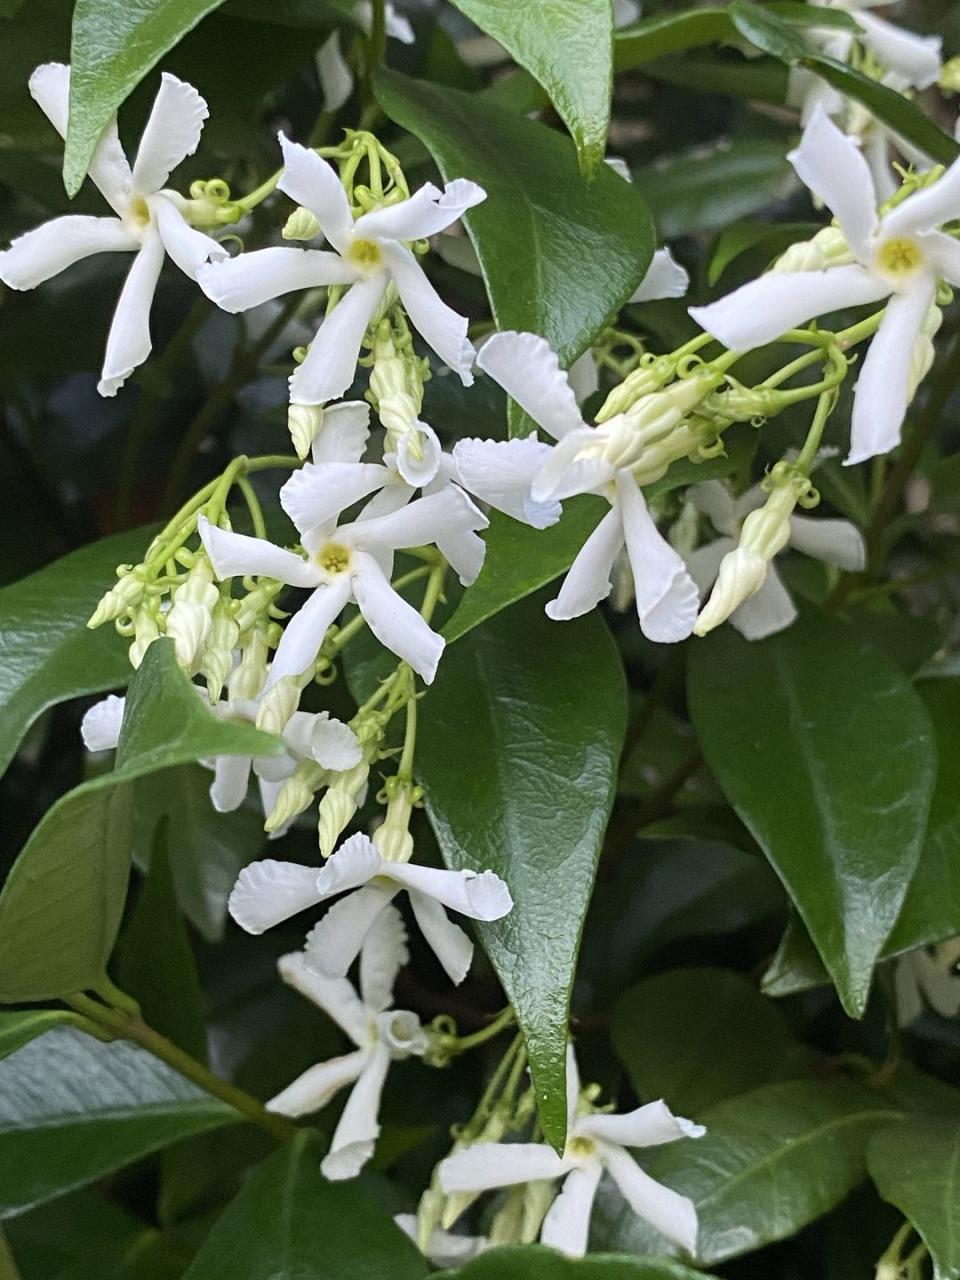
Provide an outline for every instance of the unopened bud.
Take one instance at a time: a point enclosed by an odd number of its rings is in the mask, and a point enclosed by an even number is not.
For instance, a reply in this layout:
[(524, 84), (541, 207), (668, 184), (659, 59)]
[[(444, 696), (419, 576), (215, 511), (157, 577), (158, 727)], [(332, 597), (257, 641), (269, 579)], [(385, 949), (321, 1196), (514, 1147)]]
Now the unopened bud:
[(830, 226), (823, 229), (810, 239), (793, 244), (780, 256), (771, 268), (772, 273), (819, 271), (853, 261), (849, 246), (843, 233), (838, 227)]
[(269, 650), (265, 629), (261, 628), (252, 632), (242, 649), (240, 660), (230, 676), (230, 692), (233, 697), (251, 700), (257, 699), (266, 679)]
[(942, 65), (938, 82), (940, 89), (946, 92), (960, 92), (960, 56), (955, 56), (947, 61)]
[(908, 377), (908, 402), (913, 400), (920, 384), (930, 371), (935, 357), (934, 339), (943, 322), (943, 311), (937, 306), (932, 304), (926, 315), (914, 345)]
[(299, 458), (304, 459), (309, 454), (314, 440), (322, 428), (324, 417), (324, 407), (320, 405), (303, 405), (291, 404), (288, 409), (287, 425), (292, 442)]
[(413, 805), (422, 797), (422, 789), (412, 784), (393, 777), (387, 784), (388, 800), (385, 819), (372, 835), (373, 843), (385, 861), (408, 862), (413, 855), (413, 839), (409, 831), (409, 823)]
[(86, 625), (93, 630), (108, 621), (112, 621), (132, 613), (143, 599), (145, 588), (145, 566), (141, 564), (133, 568), (128, 565), (117, 566), (118, 583), (104, 594)]
[(323, 785), (327, 776), (327, 771), (312, 761), (301, 761), (292, 775), (285, 780), (278, 794), (273, 807), (264, 824), (264, 830), (269, 833), (286, 826), (311, 805), (316, 793)]
[(239, 627), (230, 608), (230, 600), (221, 596), (214, 609), (210, 631), (199, 658), (199, 668), (205, 675), (210, 703), (219, 701), (221, 693), (233, 667), (233, 653), (239, 637)]
[(361, 763), (348, 770), (337, 775), (320, 800), (318, 815), (318, 839), (321, 853), (324, 858), (330, 857), (336, 847), (341, 834), (352, 820), (359, 806), (359, 797), (366, 787), (370, 764), (365, 758)]
[(166, 618), (166, 634), (174, 640), (177, 659), (182, 668), (190, 672), (210, 633), (213, 621), (213, 610), (219, 600), (219, 592), (213, 581), (213, 569), (206, 557), (201, 557), (188, 572), (184, 582), (172, 592), (172, 606)]
[(657, 356), (643, 359), (640, 365), (628, 375), (624, 381), (612, 390), (598, 412), (595, 419), (598, 424), (606, 422), (617, 415), (628, 411), (640, 398), (656, 392), (675, 374), (676, 362), (672, 356)]
[(129, 650), (129, 657), (132, 665), (136, 670), (140, 666), (147, 650), (151, 643), (160, 636), (160, 631), (156, 616), (147, 609), (140, 609), (134, 617), (134, 639)]
[(288, 218), (281, 232), (283, 238), (289, 240), (311, 240), (321, 233), (321, 227), (319, 221), (314, 214), (304, 207), (298, 207)]
[(302, 690), (306, 681), (304, 677), (288, 676), (280, 679), (262, 696), (255, 726), (265, 732), (281, 736), (291, 717), (297, 709), (302, 695)]

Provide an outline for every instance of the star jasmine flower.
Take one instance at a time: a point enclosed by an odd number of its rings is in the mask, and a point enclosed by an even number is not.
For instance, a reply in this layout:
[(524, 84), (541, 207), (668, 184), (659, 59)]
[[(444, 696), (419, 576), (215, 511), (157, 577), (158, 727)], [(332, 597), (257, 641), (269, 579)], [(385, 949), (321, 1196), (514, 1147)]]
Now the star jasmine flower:
[[(680, 557), (659, 533), (631, 469), (637, 459), (623, 460), (641, 438), (637, 424), (620, 414), (599, 427), (589, 427), (582, 418), (573, 390), (554, 353), (543, 339), (533, 334), (508, 332), (494, 335), (481, 349), (477, 364), (503, 387), (558, 444), (552, 446), (531, 437), (504, 442), (471, 440), (459, 441), (452, 452), (460, 481), (471, 493), (514, 518), (541, 529), (559, 519), (562, 499), (584, 492), (604, 495), (611, 508), (584, 544), (554, 600), (545, 607), (549, 617), (564, 621), (584, 614), (609, 595), (614, 562), (625, 547), (635, 582), (637, 614), (644, 634), (653, 641), (674, 642), (690, 635), (697, 611), (697, 590)], [(658, 437), (682, 422), (686, 408), (661, 400), (671, 419), (657, 424)], [(697, 403), (705, 392), (693, 378), (680, 391)]]
[(399, 913), (393, 907), (383, 913), (365, 940), (360, 965), (360, 996), (347, 979), (322, 976), (306, 966), (302, 952), (282, 956), (277, 966), (284, 980), (325, 1012), (357, 1046), (353, 1052), (311, 1067), (266, 1104), (268, 1110), (294, 1118), (311, 1114), (323, 1108), (343, 1087), (354, 1085), (321, 1166), (322, 1174), (332, 1181), (356, 1177), (372, 1156), (380, 1128), (378, 1117), (381, 1095), (391, 1062), (424, 1055), (429, 1041), (416, 1013), (393, 1008), (393, 987), (399, 970), (408, 958), (405, 933)]
[[(482, 1236), (470, 1236), (448, 1232), (440, 1228), (436, 1228), (431, 1232), (423, 1255), (436, 1267), (444, 1269), (457, 1267), (467, 1262), (492, 1246), (491, 1241)], [(393, 1221), (413, 1243), (418, 1243), (418, 1220), (416, 1214), (396, 1214)]]
[(453, 486), (414, 501), (397, 511), (336, 526), (336, 513), (329, 515), (330, 496), (324, 471), (337, 467), (332, 463), (313, 472), (294, 496), (286, 489), (285, 506), (299, 524), (305, 557), (261, 539), (214, 527), (202, 516), (197, 529), (219, 579), (237, 576), (265, 576), (294, 587), (312, 588), (311, 596), (285, 628), (274, 657), (265, 691), (284, 677), (300, 675), (314, 663), (328, 629), (349, 601), (354, 601), (377, 639), (411, 667), (428, 684), (433, 681), (445, 642), (390, 584), (393, 556), (396, 550), (435, 543), (486, 527), (486, 519), (459, 488)]
[[(750, 514), (763, 508), (767, 497), (761, 485), (755, 485), (736, 500), (720, 481), (707, 481), (688, 490), (687, 500), (707, 517), (722, 536), (685, 556), (687, 566), (702, 595), (715, 583), (725, 561), (740, 571), (736, 575), (742, 592), (754, 587), (729, 613), (729, 620), (747, 640), (758, 640), (789, 627), (797, 616), (796, 608), (771, 559), (758, 556), (751, 560), (740, 551), (740, 560), (726, 560), (737, 556), (742, 526)], [(851, 522), (841, 519), (816, 519), (790, 514), (785, 519), (783, 545), (850, 572), (862, 571), (866, 560), (865, 546), (861, 533)], [(698, 631), (713, 619), (701, 615)], [(755, 573), (750, 572), (755, 559)]]
[[(195, 280), (202, 265), (210, 258), (226, 258), (226, 251), (215, 241), (192, 227), (186, 215), (189, 202), (164, 186), (172, 169), (196, 151), (208, 110), (205, 101), (193, 87), (164, 72), (132, 169), (120, 146), (115, 119), (106, 125), (87, 172), (117, 216), (113, 217), (71, 215), (55, 218), (17, 238), (0, 256), (0, 279), (12, 289), (30, 290), (84, 258), (103, 252), (131, 252), (135, 254), (112, 319), (98, 390), (102, 396), (112, 397), (151, 352), (150, 309), (164, 258), (168, 254), (182, 271)], [(70, 67), (52, 62), (36, 68), (29, 81), (30, 92), (61, 136), (66, 137), (69, 97)]]
[[(316, 54), (316, 65), (321, 88), (324, 110), (333, 113), (339, 111), (351, 94), (354, 82), (353, 74), (342, 53), (339, 28), (335, 30)], [(387, 36), (406, 44), (414, 43), (414, 32), (406, 17), (398, 13), (394, 5), (388, 2), (384, 7), (385, 29)], [(353, 8), (353, 16), (368, 37), (372, 29), (373, 10), (372, 1), (357, 0)]]
[(954, 1018), (960, 1015), (960, 975), (956, 969), (960, 956), (960, 939), (955, 938), (929, 947), (922, 947), (898, 956), (895, 962), (894, 989), (898, 1025), (907, 1026), (924, 1013), (928, 1006), (943, 1018)]
[(731, 350), (746, 351), (774, 340), (791, 328), (836, 310), (886, 300), (885, 315), (865, 357), (855, 392), (848, 466), (896, 447), (909, 400), (914, 353), (935, 300), (939, 278), (960, 285), (960, 243), (937, 228), (960, 217), (960, 160), (932, 185), (914, 193), (883, 216), (878, 217), (876, 192), (867, 164), (856, 145), (819, 110), (805, 129), (801, 145), (789, 157), (801, 180), (835, 213), (855, 262), (822, 270), (768, 273), (713, 304), (689, 310), (696, 322)]
[(314, 152), (279, 135), (285, 169), (277, 187), (313, 214), (334, 252), (281, 246), (254, 251), (210, 266), (199, 275), (202, 288), (222, 309), (238, 313), (287, 293), (332, 284), (350, 286), (336, 306), (325, 317), (302, 363), (289, 380), (292, 404), (322, 405), (342, 395), (353, 382), (362, 341), (392, 284), (412, 324), (435, 353), (470, 386), (474, 349), (467, 338), (467, 321), (442, 302), (408, 245), (442, 230), (486, 197), (479, 185), (460, 178), (440, 190), (428, 182), (410, 198), (354, 217), (336, 170)]
[(602, 1174), (607, 1171), (632, 1209), (669, 1240), (694, 1255), (696, 1248), (698, 1226), (696, 1209), (690, 1199), (657, 1182), (641, 1170), (627, 1149), (647, 1147), (704, 1135), (706, 1129), (671, 1113), (663, 1101), (650, 1103), (622, 1116), (593, 1111), (588, 1094), (581, 1093), (574, 1053), (569, 1048), (567, 1067), (568, 1133), (563, 1156), (546, 1143), (482, 1143), (459, 1150), (442, 1161), (438, 1168), (440, 1185), (445, 1194), (482, 1192), (539, 1180), (563, 1179), (563, 1186), (546, 1215), (540, 1235), (541, 1242), (575, 1258), (585, 1255), (594, 1199)]
[[(891, 74), (884, 82), (901, 92), (909, 88), (924, 89), (936, 83), (940, 74), (942, 62), (942, 39), (938, 36), (919, 36), (867, 11), (885, 4), (888, 0), (810, 0), (815, 6), (845, 11), (851, 15), (859, 29), (856, 37), (869, 49), (878, 63)], [(835, 32), (834, 28), (818, 30)]]
[(467, 935), (447, 918), (445, 907), (476, 920), (489, 921), (504, 918), (512, 908), (512, 898), (505, 882), (491, 870), (481, 872), (441, 870), (385, 859), (367, 836), (358, 833), (345, 841), (320, 870), (298, 864), (267, 860), (252, 863), (241, 872), (228, 903), (231, 915), (244, 930), (257, 935), (299, 912), (341, 894), (347, 895), (332, 907), (308, 935), (304, 953), (308, 967), (336, 977), (345, 976), (374, 923), (399, 892), (406, 891), (418, 926), (451, 980), (458, 985), (468, 973), (474, 948)]

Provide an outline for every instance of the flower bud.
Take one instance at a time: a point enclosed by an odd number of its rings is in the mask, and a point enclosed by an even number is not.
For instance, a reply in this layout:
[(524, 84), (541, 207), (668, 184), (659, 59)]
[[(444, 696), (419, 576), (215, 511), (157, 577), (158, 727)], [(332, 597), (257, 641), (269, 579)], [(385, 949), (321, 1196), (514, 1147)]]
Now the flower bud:
[(322, 427), (324, 418), (324, 407), (320, 405), (303, 405), (291, 404), (288, 409), (287, 425), (289, 433), (298, 457), (303, 460), (309, 454), (313, 442)]
[(129, 649), (129, 658), (134, 668), (138, 669), (150, 644), (160, 636), (158, 621), (154, 613), (145, 608), (137, 611), (134, 617), (134, 640)]
[(219, 600), (219, 591), (213, 583), (213, 569), (205, 556), (199, 558), (180, 585), (172, 593), (172, 606), (166, 618), (166, 634), (174, 640), (177, 659), (182, 668), (192, 672), (198, 654), (206, 643), (213, 623), (213, 610)]
[(145, 593), (145, 566), (141, 564), (134, 567), (127, 565), (119, 565), (116, 571), (118, 579), (118, 583), (104, 594), (86, 625), (93, 630), (108, 621), (112, 621), (132, 613), (142, 601)]
[(259, 707), (256, 723), (256, 727), (266, 732), (278, 735), (282, 734), (290, 718), (298, 708), (304, 686), (310, 678), (309, 672), (301, 676), (291, 676), (283, 677), (264, 694)]
[(411, 859), (413, 851), (413, 839), (409, 831), (409, 823), (413, 805), (422, 797), (422, 789), (409, 782), (403, 782), (398, 778), (391, 778), (387, 784), (388, 800), (385, 819), (372, 835), (373, 843), (383, 858), (389, 861), (407, 862)]
[(285, 827), (312, 804), (315, 795), (327, 778), (327, 771), (312, 761), (301, 761), (292, 775), (285, 780), (278, 794), (273, 807), (264, 824), (264, 830), (269, 833)]
[(921, 383), (931, 369), (935, 356), (934, 339), (943, 322), (943, 312), (937, 305), (932, 305), (927, 312), (914, 346), (908, 377), (908, 402), (912, 401)]
[(318, 837), (321, 854), (325, 858), (331, 857), (342, 833), (355, 815), (359, 805), (359, 799), (366, 786), (371, 763), (365, 758), (361, 763), (337, 775), (322, 797), (319, 805), (318, 816)]
[(253, 631), (241, 650), (241, 656), (229, 679), (231, 695), (235, 698), (253, 700), (258, 697), (266, 679), (269, 650), (265, 628), (261, 627)]
[(218, 702), (224, 686), (232, 670), (234, 650), (239, 637), (239, 628), (234, 617), (229, 597), (221, 596), (213, 611), (211, 627), (206, 641), (200, 654), (198, 666), (206, 678), (209, 699), (212, 704)]
[(790, 246), (777, 260), (770, 270), (775, 273), (820, 271), (854, 261), (843, 232), (837, 227), (830, 226), (823, 229), (810, 239)]
[(288, 218), (281, 232), (283, 238), (289, 240), (311, 240), (321, 233), (321, 229), (319, 221), (314, 214), (304, 207), (298, 207)]
[(625, 413), (641, 398), (657, 391), (675, 374), (676, 362), (672, 356), (658, 356), (647, 359), (631, 372), (623, 382), (612, 390), (596, 415), (596, 423), (603, 423), (620, 414)]

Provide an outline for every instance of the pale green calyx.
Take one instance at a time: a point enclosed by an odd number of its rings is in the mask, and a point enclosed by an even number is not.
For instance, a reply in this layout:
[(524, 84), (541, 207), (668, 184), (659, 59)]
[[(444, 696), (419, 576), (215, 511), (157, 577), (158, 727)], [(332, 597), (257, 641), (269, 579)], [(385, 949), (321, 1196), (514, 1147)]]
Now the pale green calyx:
[(282, 229), (281, 235), (285, 239), (303, 241), (314, 239), (321, 231), (320, 223), (314, 214), (305, 208), (299, 206), (288, 218)]

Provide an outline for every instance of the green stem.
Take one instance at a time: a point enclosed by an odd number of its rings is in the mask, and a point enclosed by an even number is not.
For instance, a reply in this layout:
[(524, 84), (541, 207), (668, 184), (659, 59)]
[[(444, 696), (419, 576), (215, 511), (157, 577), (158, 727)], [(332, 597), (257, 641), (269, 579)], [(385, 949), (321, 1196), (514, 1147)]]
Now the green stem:
[(815, 458), (821, 442), (824, 430), (835, 400), (832, 389), (826, 389), (820, 395), (812, 423), (803, 446), (795, 464), (798, 470), (809, 476), (814, 464)]
[(259, 538), (266, 538), (266, 526), (260, 503), (252, 486), (245, 476), (241, 475), (237, 480), (237, 484), (242, 493), (252, 520), (254, 535)]
[(0, 1280), (21, 1280), (21, 1276), (2, 1227), (0, 1227)]
[(508, 1028), (515, 1024), (515, 1016), (512, 1006), (508, 1006), (485, 1027), (467, 1036), (455, 1038), (449, 1049), (452, 1056), (468, 1051), (481, 1045), (494, 1038)]

